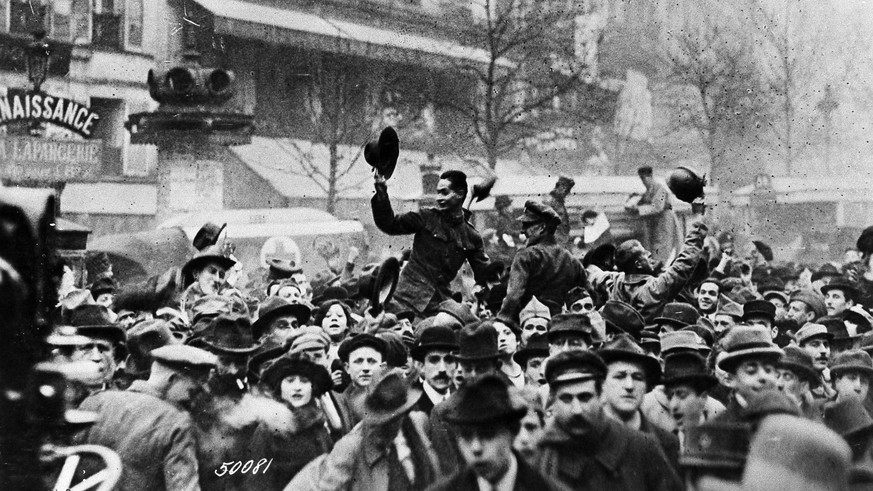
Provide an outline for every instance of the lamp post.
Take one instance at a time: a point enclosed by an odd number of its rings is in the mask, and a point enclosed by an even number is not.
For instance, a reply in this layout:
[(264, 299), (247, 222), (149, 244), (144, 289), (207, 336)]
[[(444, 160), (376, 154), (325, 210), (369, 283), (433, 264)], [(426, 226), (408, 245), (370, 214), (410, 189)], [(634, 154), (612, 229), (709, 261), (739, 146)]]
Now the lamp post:
[[(28, 46), (26, 52), (26, 66), (29, 81), (33, 84), (33, 91), (37, 93), (41, 92), (41, 87), (47, 77), (50, 55), (51, 57), (51, 47), (45, 40), (45, 30), (38, 30), (33, 32), (34, 39)], [(37, 121), (32, 121), (29, 130), (31, 136), (40, 136), (42, 129), (42, 124)]]

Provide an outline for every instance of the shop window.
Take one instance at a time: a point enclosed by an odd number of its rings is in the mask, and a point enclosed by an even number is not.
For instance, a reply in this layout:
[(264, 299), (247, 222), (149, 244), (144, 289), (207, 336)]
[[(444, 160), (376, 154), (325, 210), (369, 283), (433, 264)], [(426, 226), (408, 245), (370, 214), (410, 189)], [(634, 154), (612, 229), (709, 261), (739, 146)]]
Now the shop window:
[(48, 6), (39, 3), (27, 0), (9, 0), (9, 32), (12, 33), (30, 36), (34, 31), (46, 28)]
[(122, 49), (122, 31), (123, 19), (121, 6), (122, 0), (93, 0), (92, 9), (92, 43), (95, 47), (112, 50), (118, 50)]

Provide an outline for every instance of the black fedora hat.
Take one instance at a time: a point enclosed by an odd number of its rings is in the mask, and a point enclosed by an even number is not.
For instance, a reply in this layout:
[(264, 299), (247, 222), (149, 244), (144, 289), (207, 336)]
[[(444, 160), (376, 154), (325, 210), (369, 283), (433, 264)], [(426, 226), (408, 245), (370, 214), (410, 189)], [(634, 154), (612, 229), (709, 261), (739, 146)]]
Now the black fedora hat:
[(787, 346), (783, 349), (784, 353), (777, 365), (778, 368), (790, 370), (799, 377), (809, 382), (811, 387), (816, 387), (821, 383), (821, 379), (814, 366), (814, 362), (812, 356), (804, 350), (796, 346)]
[(453, 329), (447, 326), (431, 326), (421, 331), (416, 338), (410, 352), (413, 359), (422, 362), (428, 351), (435, 349), (439, 349), (453, 351), (457, 351), (459, 346), (455, 332)]
[(199, 251), (201, 251), (216, 244), (221, 232), (226, 228), (227, 224), (225, 223), (220, 226), (211, 222), (206, 222), (198, 231), (192, 241), (192, 245)]
[(379, 314), (387, 303), (391, 300), (396, 289), (399, 278), (400, 268), (400, 263), (396, 257), (389, 257), (379, 265), (372, 270), (369, 274), (361, 275), (357, 282), (358, 288), (357, 297), (369, 299), (370, 303), (371, 314), (375, 316)]
[(513, 356), (514, 361), (524, 368), (526, 365), (528, 360), (533, 357), (549, 357), (549, 345), (546, 336), (542, 334), (537, 334), (530, 337), (525, 347), (517, 351)]
[(221, 354), (228, 354), (243, 355), (252, 354), (260, 348), (253, 337), (250, 320), (246, 315), (232, 313), (218, 315), (204, 331), (198, 340), (211, 351)]
[(476, 202), (480, 202), (490, 196), (491, 191), (496, 183), (497, 178), (493, 176), (486, 179), (482, 182), (478, 184), (473, 185), (472, 193), (472, 197)]
[(700, 197), (704, 197), (704, 188), (706, 184), (706, 180), (705, 175), (701, 175), (697, 172), (688, 167), (680, 166), (675, 169), (670, 175), (667, 180), (667, 186), (676, 197), (681, 201), (689, 203)]
[(342, 362), (347, 363), (350, 355), (354, 350), (365, 346), (370, 347), (382, 354), (383, 358), (387, 355), (387, 347), (385, 341), (380, 338), (368, 333), (361, 333), (350, 337), (343, 341), (338, 348), (337, 355)]
[(408, 413), (418, 402), (423, 390), (410, 385), (398, 369), (382, 370), (367, 387), (364, 402), (364, 414), (362, 421), (368, 425), (380, 425), (398, 419)]
[(767, 318), (772, 322), (775, 318), (776, 312), (776, 308), (774, 304), (767, 300), (753, 300), (745, 303), (743, 306), (743, 313), (742, 320), (747, 322), (750, 318), (759, 317), (763, 317)]
[(457, 392), (445, 413), (445, 419), (450, 423), (458, 425), (488, 425), (501, 422), (512, 422), (520, 420), (527, 414), (527, 407), (520, 398), (513, 398), (510, 393), (510, 388), (505, 380), (496, 375), (486, 375), (477, 378), (462, 386)]
[(393, 175), (399, 155), (400, 144), (398, 135), (392, 127), (389, 126), (382, 130), (378, 141), (370, 141), (365, 145), (364, 152), (364, 156), (367, 163), (371, 166), (382, 176), (387, 179)]
[(182, 266), (183, 285), (186, 287), (194, 281), (193, 273), (207, 264), (211, 262), (215, 262), (225, 269), (231, 269), (236, 263), (236, 261), (228, 257), (220, 250), (218, 246), (212, 245), (197, 253), (188, 261)]
[(819, 289), (824, 296), (831, 290), (841, 290), (848, 299), (857, 299), (859, 291), (857, 285), (849, 279), (843, 276), (838, 276), (830, 281), (828, 284), (824, 285)]
[(615, 300), (609, 300), (603, 306), (600, 312), (602, 317), (606, 324), (607, 334), (612, 333), (627, 333), (638, 340), (645, 325), (645, 320), (637, 310), (627, 303)]
[(496, 359), (499, 355), (497, 338), (498, 338), (497, 332), (490, 321), (480, 321), (463, 327), (458, 333), (458, 339), (459, 351), (456, 358), (461, 361), (470, 361), (492, 359)]
[(258, 318), (252, 325), (252, 331), (256, 340), (266, 333), (271, 323), (279, 317), (286, 316), (292, 316), (296, 318), (299, 326), (303, 326), (308, 323), (312, 309), (304, 304), (298, 303), (292, 303), (280, 297), (272, 296), (266, 298), (259, 307), (258, 312)]
[(668, 355), (664, 362), (664, 369), (662, 381), (665, 386), (687, 383), (701, 391), (710, 389), (718, 384), (718, 380), (706, 369), (706, 361), (701, 355), (691, 352), (682, 352)]
[(108, 340), (117, 346), (125, 347), (127, 336), (125, 330), (113, 322), (109, 309), (105, 306), (93, 304), (85, 304), (77, 307), (70, 312), (69, 320), (69, 324), (76, 328), (77, 334), (83, 335), (88, 337)]
[(657, 384), (661, 377), (661, 369), (660, 362), (655, 358), (647, 354), (633, 339), (630, 335), (623, 334), (617, 336), (611, 341), (604, 345), (598, 352), (601, 358), (608, 366), (610, 363), (623, 361), (640, 364), (645, 371), (647, 382), (649, 387), (653, 387)]

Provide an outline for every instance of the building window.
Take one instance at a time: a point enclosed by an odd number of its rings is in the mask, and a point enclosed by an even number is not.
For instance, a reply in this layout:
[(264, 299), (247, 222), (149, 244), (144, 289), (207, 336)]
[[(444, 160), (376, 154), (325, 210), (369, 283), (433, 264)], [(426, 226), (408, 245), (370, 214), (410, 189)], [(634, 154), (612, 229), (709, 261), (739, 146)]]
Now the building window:
[(141, 49), (143, 45), (143, 27), (144, 5), (144, 0), (127, 0), (125, 15), (127, 28), (126, 33), (126, 45), (128, 49)]
[(120, 6), (121, 0), (93, 0), (92, 11), (93, 15), (92, 36), (92, 43), (95, 47), (113, 50), (118, 50), (122, 49), (122, 18)]
[(9, 32), (19, 34), (30, 35), (35, 31), (39, 29), (45, 29), (47, 20), (46, 15), (48, 10), (47, 6), (27, 0), (10, 0), (9, 7)]

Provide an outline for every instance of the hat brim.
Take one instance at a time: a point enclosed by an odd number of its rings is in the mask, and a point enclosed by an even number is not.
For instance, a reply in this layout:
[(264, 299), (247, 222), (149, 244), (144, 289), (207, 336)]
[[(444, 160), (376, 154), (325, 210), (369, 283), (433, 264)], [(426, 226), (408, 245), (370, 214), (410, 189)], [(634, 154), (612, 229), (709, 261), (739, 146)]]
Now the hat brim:
[(365, 407), (366, 415), (361, 419), (365, 424), (376, 425), (383, 424), (397, 419), (404, 416), (407, 413), (417, 404), (423, 393), (423, 390), (416, 387), (407, 386), (407, 400), (403, 405), (396, 409), (389, 412), (381, 411), (375, 412), (371, 412)]
[(810, 383), (810, 388), (815, 388), (821, 384), (821, 379), (815, 370), (806, 366), (788, 361), (782, 361), (777, 364), (778, 369), (779, 368), (791, 370)]
[(548, 357), (550, 353), (548, 348), (542, 348), (531, 349), (525, 348), (518, 351), (513, 355), (513, 360), (524, 368), (527, 362), (530, 358), (539, 357)]
[(182, 272), (186, 287), (194, 282), (193, 271), (210, 262), (214, 262), (227, 269), (231, 268), (237, 263), (234, 260), (222, 255), (206, 255), (194, 257), (183, 265)]
[(783, 292), (775, 291), (766, 291), (762, 296), (765, 300), (769, 300), (769, 298), (774, 296), (780, 298), (785, 304), (789, 304), (789, 296)]
[(680, 329), (692, 325), (676, 319), (662, 317), (658, 317), (654, 319), (655, 323), (659, 325), (661, 324), (665, 324), (676, 327)]
[(413, 359), (417, 361), (423, 361), (424, 358), (429, 351), (438, 350), (444, 350), (452, 352), (456, 352), (459, 348), (458, 344), (444, 343), (432, 343), (414, 346), (410, 349), (410, 354)]
[(470, 356), (458, 354), (455, 355), (456, 360), (461, 361), (478, 361), (482, 360), (495, 359), (499, 358), (500, 353), (496, 351), (492, 354), (488, 354), (474, 355)]
[(621, 361), (625, 361), (633, 363), (640, 363), (645, 371), (649, 387), (653, 387), (657, 384), (661, 377), (662, 373), (660, 362), (652, 356), (644, 355), (621, 350), (601, 349), (598, 353), (603, 360), (608, 365), (614, 362)]
[(517, 421), (523, 418), (528, 412), (527, 408), (521, 408), (511, 409), (505, 412), (494, 414), (468, 415), (465, 417), (455, 417), (448, 413), (444, 416), (445, 420), (451, 424), (464, 426), (468, 425), (473, 426), (496, 423), (504, 421)]
[(829, 367), (832, 379), (841, 376), (843, 373), (851, 371), (860, 372), (866, 374), (868, 377), (873, 378), (873, 367), (869, 367), (861, 365), (833, 365), (835, 366)]
[(840, 284), (829, 284), (823, 285), (820, 289), (822, 295), (827, 295), (827, 292), (834, 290), (842, 290), (850, 293), (853, 297), (857, 297), (860, 291), (855, 287), (850, 285)]
[(393, 175), (399, 156), (399, 138), (395, 130), (389, 126), (384, 129), (381, 133), (378, 142), (371, 142), (366, 144), (364, 154), (366, 162), (376, 169), (380, 175), (387, 179)]
[(661, 382), (666, 387), (681, 384), (688, 384), (693, 385), (701, 390), (708, 390), (715, 386), (719, 383), (717, 378), (713, 375), (702, 373), (698, 373), (696, 374), (692, 374), (680, 375), (667, 378), (662, 378)]
[(211, 350), (222, 354), (226, 354), (249, 355), (261, 348), (261, 344), (256, 344), (251, 347), (245, 348), (230, 348), (225, 346), (217, 345), (204, 338), (201, 338), (200, 342)]
[(256, 339), (261, 337), (267, 330), (269, 326), (276, 318), (289, 315), (295, 317), (298, 321), (299, 326), (306, 325), (311, 316), (312, 310), (305, 305), (297, 303), (293, 304), (283, 305), (269, 312), (264, 316), (257, 319), (252, 325), (252, 331), (253, 335)]
[(400, 267), (399, 261), (393, 257), (389, 257), (381, 265), (370, 295), (370, 304), (380, 312), (388, 302), (392, 299), (397, 287), (399, 281)]
[(777, 359), (783, 355), (783, 351), (779, 348), (775, 347), (763, 347), (742, 349), (728, 354), (718, 362), (718, 367), (725, 371), (730, 372), (741, 362), (746, 359), (752, 357), (773, 357)]

